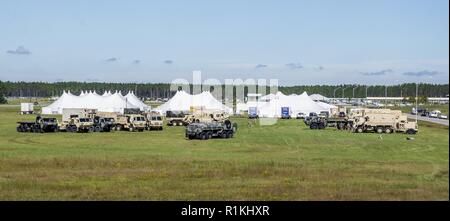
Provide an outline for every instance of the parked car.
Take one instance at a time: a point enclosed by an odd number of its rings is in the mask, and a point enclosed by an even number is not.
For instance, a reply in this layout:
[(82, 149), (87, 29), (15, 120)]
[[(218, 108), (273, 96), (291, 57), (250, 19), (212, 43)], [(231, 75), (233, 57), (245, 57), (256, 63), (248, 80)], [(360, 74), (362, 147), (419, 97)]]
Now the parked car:
[(429, 117), (434, 118), (438, 118), (441, 113), (439, 110), (433, 110), (435, 111), (431, 111), (429, 114)]
[(299, 112), (296, 117), (296, 119), (304, 119), (306, 116), (307, 115), (301, 112)]
[(448, 116), (443, 114), (440, 114), (439, 117), (441, 119), (448, 119)]

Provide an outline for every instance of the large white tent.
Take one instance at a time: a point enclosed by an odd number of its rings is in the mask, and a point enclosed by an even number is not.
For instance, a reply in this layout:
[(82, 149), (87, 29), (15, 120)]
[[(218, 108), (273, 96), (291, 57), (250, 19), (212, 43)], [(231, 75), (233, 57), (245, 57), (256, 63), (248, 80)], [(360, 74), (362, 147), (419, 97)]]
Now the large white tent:
[(71, 94), (70, 91), (66, 92), (64, 91), (62, 95), (58, 99), (48, 106), (42, 108), (42, 114), (62, 114), (63, 108), (78, 108), (95, 109), (102, 112), (112, 112), (123, 113), (124, 108), (140, 108), (134, 105), (123, 97), (121, 93), (116, 91), (116, 93), (105, 96), (98, 95), (95, 91), (83, 92), (78, 96)]
[(330, 111), (330, 109), (319, 104), (311, 99), (306, 92), (305, 92), (300, 95), (285, 95), (281, 92), (277, 92), (276, 94), (267, 95), (262, 98), (269, 100), (265, 103), (259, 103), (257, 108), (260, 116), (263, 117), (281, 117), (281, 109), (284, 107), (288, 107), (290, 112), (290, 116), (294, 116), (299, 112), (307, 114), (313, 112), (318, 113), (321, 111)]
[(177, 91), (175, 95), (165, 103), (156, 108), (155, 111), (159, 111), (160, 113), (164, 114), (168, 111), (184, 111), (186, 112), (191, 110), (191, 107), (199, 107), (210, 110), (216, 110), (223, 111), (227, 113), (232, 113), (232, 109), (223, 104), (219, 101), (213, 97), (211, 93), (207, 91), (203, 91), (202, 93), (193, 95), (189, 94), (184, 91)]
[(128, 102), (129, 102), (140, 109), (142, 111), (146, 111), (150, 110), (150, 107), (141, 101), (134, 93), (135, 92), (129, 91), (127, 95), (124, 96), (125, 100)]

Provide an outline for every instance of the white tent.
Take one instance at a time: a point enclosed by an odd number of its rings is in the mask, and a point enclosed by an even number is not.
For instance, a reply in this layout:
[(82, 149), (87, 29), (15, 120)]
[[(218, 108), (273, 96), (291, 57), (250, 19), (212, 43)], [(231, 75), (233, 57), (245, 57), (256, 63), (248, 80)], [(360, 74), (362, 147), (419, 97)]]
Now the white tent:
[(320, 94), (313, 94), (309, 96), (313, 101), (327, 101), (330, 99)]
[(163, 114), (164, 114), (168, 111), (190, 111), (192, 107), (201, 107), (205, 109), (212, 110), (218, 110), (223, 111), (227, 113), (232, 113), (232, 109), (223, 104), (212, 96), (210, 92), (206, 91), (199, 94), (193, 95), (189, 94), (184, 91), (178, 91), (175, 95), (165, 103), (156, 108), (155, 110)]
[(335, 108), (337, 108), (337, 106), (323, 102), (319, 101), (316, 103), (318, 104), (325, 109), (329, 110)]
[(66, 94), (65, 90), (62, 95), (58, 99), (48, 106), (42, 108), (42, 114), (62, 114), (62, 110), (65, 108), (77, 108), (96, 109), (102, 112), (114, 112), (123, 113), (124, 108), (139, 108), (131, 103), (126, 101), (120, 93), (116, 93), (109, 96), (100, 96), (95, 92), (83, 93), (83, 95), (77, 96), (70, 93), (69, 90)]
[(313, 112), (319, 113), (321, 111), (328, 111), (330, 110), (321, 106), (310, 98), (306, 92), (305, 92), (300, 95), (291, 95), (287, 96), (280, 92), (275, 93), (277, 94), (263, 97), (269, 99), (269, 101), (259, 107), (259, 112), (261, 117), (281, 117), (281, 109), (284, 107), (288, 107), (291, 116), (295, 116), (299, 112), (307, 114)]
[(134, 92), (130, 91), (129, 91), (127, 95), (125, 95), (125, 99), (132, 104), (137, 107), (142, 111), (149, 111), (151, 108), (140, 100), (137, 96), (134, 95)]

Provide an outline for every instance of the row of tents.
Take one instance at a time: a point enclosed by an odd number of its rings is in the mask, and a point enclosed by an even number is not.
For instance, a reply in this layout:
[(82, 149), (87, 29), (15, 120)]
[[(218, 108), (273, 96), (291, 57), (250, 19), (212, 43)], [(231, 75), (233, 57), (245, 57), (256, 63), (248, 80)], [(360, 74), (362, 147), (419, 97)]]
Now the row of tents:
[[(125, 108), (135, 108), (144, 111), (155, 111), (164, 114), (168, 111), (182, 112), (188, 112), (194, 107), (200, 107), (204, 109), (221, 111), (229, 114), (233, 114), (233, 109), (225, 105), (214, 97), (209, 91), (203, 91), (202, 93), (193, 95), (183, 91), (179, 91), (170, 99), (165, 103), (153, 109), (136, 96), (132, 91), (128, 92), (124, 97), (120, 91), (111, 92), (107, 91), (100, 95), (93, 91), (82, 91), (78, 96), (73, 94), (69, 91), (65, 91), (58, 99), (48, 106), (42, 108), (42, 114), (62, 114), (62, 110), (66, 108), (75, 108), (96, 109), (102, 112), (112, 112), (123, 113)], [(250, 107), (257, 108), (259, 117), (281, 117), (281, 109), (287, 107), (290, 111), (291, 117), (301, 112), (306, 114), (313, 112), (329, 111), (336, 106), (320, 101), (315, 101), (305, 92), (299, 95), (285, 95), (278, 91), (276, 94), (270, 94), (263, 96), (257, 101), (251, 101), (244, 103), (237, 103), (235, 113), (247, 112)]]

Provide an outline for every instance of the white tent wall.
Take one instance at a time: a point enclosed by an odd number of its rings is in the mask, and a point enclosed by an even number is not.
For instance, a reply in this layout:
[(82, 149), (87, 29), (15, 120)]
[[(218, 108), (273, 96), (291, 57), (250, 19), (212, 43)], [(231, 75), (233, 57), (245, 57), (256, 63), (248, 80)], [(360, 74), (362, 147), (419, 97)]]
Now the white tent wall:
[(165, 103), (156, 108), (155, 110), (163, 114), (164, 114), (168, 111), (190, 111), (191, 107), (202, 107), (206, 109), (213, 110), (218, 110), (223, 111), (227, 113), (232, 113), (232, 109), (226, 106), (212, 96), (210, 92), (206, 91), (202, 92), (203, 93), (193, 95), (189, 94), (184, 91), (177, 91), (175, 95)]
[(130, 91), (125, 97), (125, 100), (129, 102), (140, 109), (142, 111), (150, 111), (151, 108), (140, 100), (137, 96), (135, 96), (133, 92)]
[(288, 107), (292, 117), (301, 112), (302, 113), (308, 114), (312, 112), (318, 113), (321, 111), (329, 111), (329, 109), (323, 107), (311, 99), (306, 92), (305, 92), (300, 95), (291, 95), (287, 96), (280, 92), (276, 92), (278, 93), (274, 95), (267, 95), (263, 97), (270, 100), (264, 104), (260, 106), (259, 111), (261, 117), (281, 117), (281, 107)]
[(112, 112), (123, 113), (124, 108), (139, 108), (131, 103), (126, 101), (122, 95), (118, 93), (108, 96), (102, 96), (98, 95), (95, 91), (86, 93), (82, 96), (76, 96), (70, 93), (70, 92), (64, 92), (58, 99), (48, 106), (42, 108), (42, 114), (62, 114), (62, 109), (67, 108), (77, 108), (96, 109), (102, 112)]

